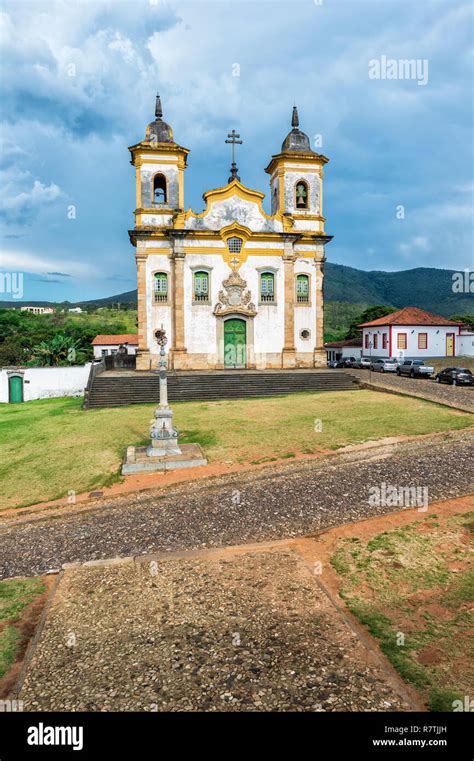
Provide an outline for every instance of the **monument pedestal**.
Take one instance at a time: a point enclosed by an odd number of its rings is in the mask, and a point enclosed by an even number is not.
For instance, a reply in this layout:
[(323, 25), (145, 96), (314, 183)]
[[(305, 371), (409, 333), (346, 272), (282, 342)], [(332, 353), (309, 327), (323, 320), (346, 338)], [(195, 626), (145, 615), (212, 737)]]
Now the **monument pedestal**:
[(199, 444), (183, 444), (180, 448), (180, 454), (169, 454), (157, 456), (151, 456), (147, 454), (148, 447), (144, 446), (140, 447), (130, 446), (127, 449), (126, 456), (122, 466), (122, 475), (126, 475), (138, 473), (161, 472), (178, 469), (207, 465), (207, 461)]
[(171, 455), (181, 455), (181, 450), (178, 444), (178, 430), (173, 426), (172, 419), (172, 411), (169, 406), (160, 405), (154, 412), (155, 420), (152, 426), (151, 433), (151, 443), (147, 448), (146, 452), (149, 457), (159, 457)]

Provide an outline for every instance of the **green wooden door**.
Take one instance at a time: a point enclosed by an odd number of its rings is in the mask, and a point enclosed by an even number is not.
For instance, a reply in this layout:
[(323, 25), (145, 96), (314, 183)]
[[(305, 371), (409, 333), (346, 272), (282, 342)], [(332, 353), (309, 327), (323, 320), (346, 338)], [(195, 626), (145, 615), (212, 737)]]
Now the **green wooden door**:
[(18, 376), (11, 376), (9, 379), (9, 403), (16, 403), (23, 402), (23, 381), (22, 377)]
[(246, 324), (244, 320), (238, 319), (229, 319), (224, 324), (224, 366), (230, 368), (244, 368), (246, 365)]

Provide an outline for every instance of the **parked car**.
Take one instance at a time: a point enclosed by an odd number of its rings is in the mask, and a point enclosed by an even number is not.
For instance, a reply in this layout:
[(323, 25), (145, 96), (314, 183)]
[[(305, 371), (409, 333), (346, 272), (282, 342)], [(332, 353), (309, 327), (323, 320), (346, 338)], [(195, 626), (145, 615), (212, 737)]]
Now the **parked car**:
[(396, 371), (398, 376), (407, 375), (412, 378), (419, 377), (431, 377), (434, 372), (434, 367), (430, 366), (426, 366), (423, 360), (414, 359), (416, 360), (404, 360), (398, 367)]
[(334, 369), (335, 368), (341, 368), (345, 367), (344, 360), (340, 359), (338, 360), (332, 360), (327, 363), (328, 368)]
[(345, 358), (344, 359), (344, 366), (347, 367), (353, 367), (355, 362), (356, 362), (356, 358), (354, 357), (347, 357)]
[(360, 359), (360, 367), (362, 368), (366, 368), (366, 369), (370, 368), (371, 363), (371, 359), (369, 357), (365, 357), (363, 355)]
[(362, 367), (360, 358), (350, 358), (350, 363), (346, 366), (348, 366), (355, 369), (359, 369)]
[(390, 359), (385, 359), (376, 359), (371, 362), (370, 369), (375, 372), (397, 372), (397, 364), (394, 360)]
[(474, 378), (471, 371), (467, 368), (453, 367), (442, 369), (435, 377), (436, 382), (441, 383), (446, 383), (456, 385), (474, 385)]

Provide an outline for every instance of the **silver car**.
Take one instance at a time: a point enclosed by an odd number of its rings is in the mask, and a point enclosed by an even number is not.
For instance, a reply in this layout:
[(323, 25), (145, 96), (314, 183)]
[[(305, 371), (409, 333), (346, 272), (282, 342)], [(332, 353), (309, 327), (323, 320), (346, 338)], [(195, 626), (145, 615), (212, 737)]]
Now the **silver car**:
[(397, 372), (397, 364), (395, 360), (391, 359), (377, 359), (372, 361), (370, 367), (372, 371), (377, 372)]

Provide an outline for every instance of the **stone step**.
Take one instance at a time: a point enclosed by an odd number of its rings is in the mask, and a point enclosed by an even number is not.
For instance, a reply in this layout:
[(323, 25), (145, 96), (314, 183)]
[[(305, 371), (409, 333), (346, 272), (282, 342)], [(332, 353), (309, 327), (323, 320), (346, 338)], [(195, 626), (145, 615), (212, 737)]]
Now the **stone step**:
[[(331, 391), (357, 389), (357, 378), (345, 373), (317, 371), (311, 372), (286, 371), (269, 373), (261, 372), (225, 373), (171, 374), (168, 379), (168, 394), (170, 402), (177, 401), (221, 400), (248, 397), (262, 397), (309, 391)], [(95, 378), (86, 403), (87, 407), (101, 407), (134, 404), (157, 403), (159, 396), (159, 379), (157, 375), (117, 376), (100, 375)]]

